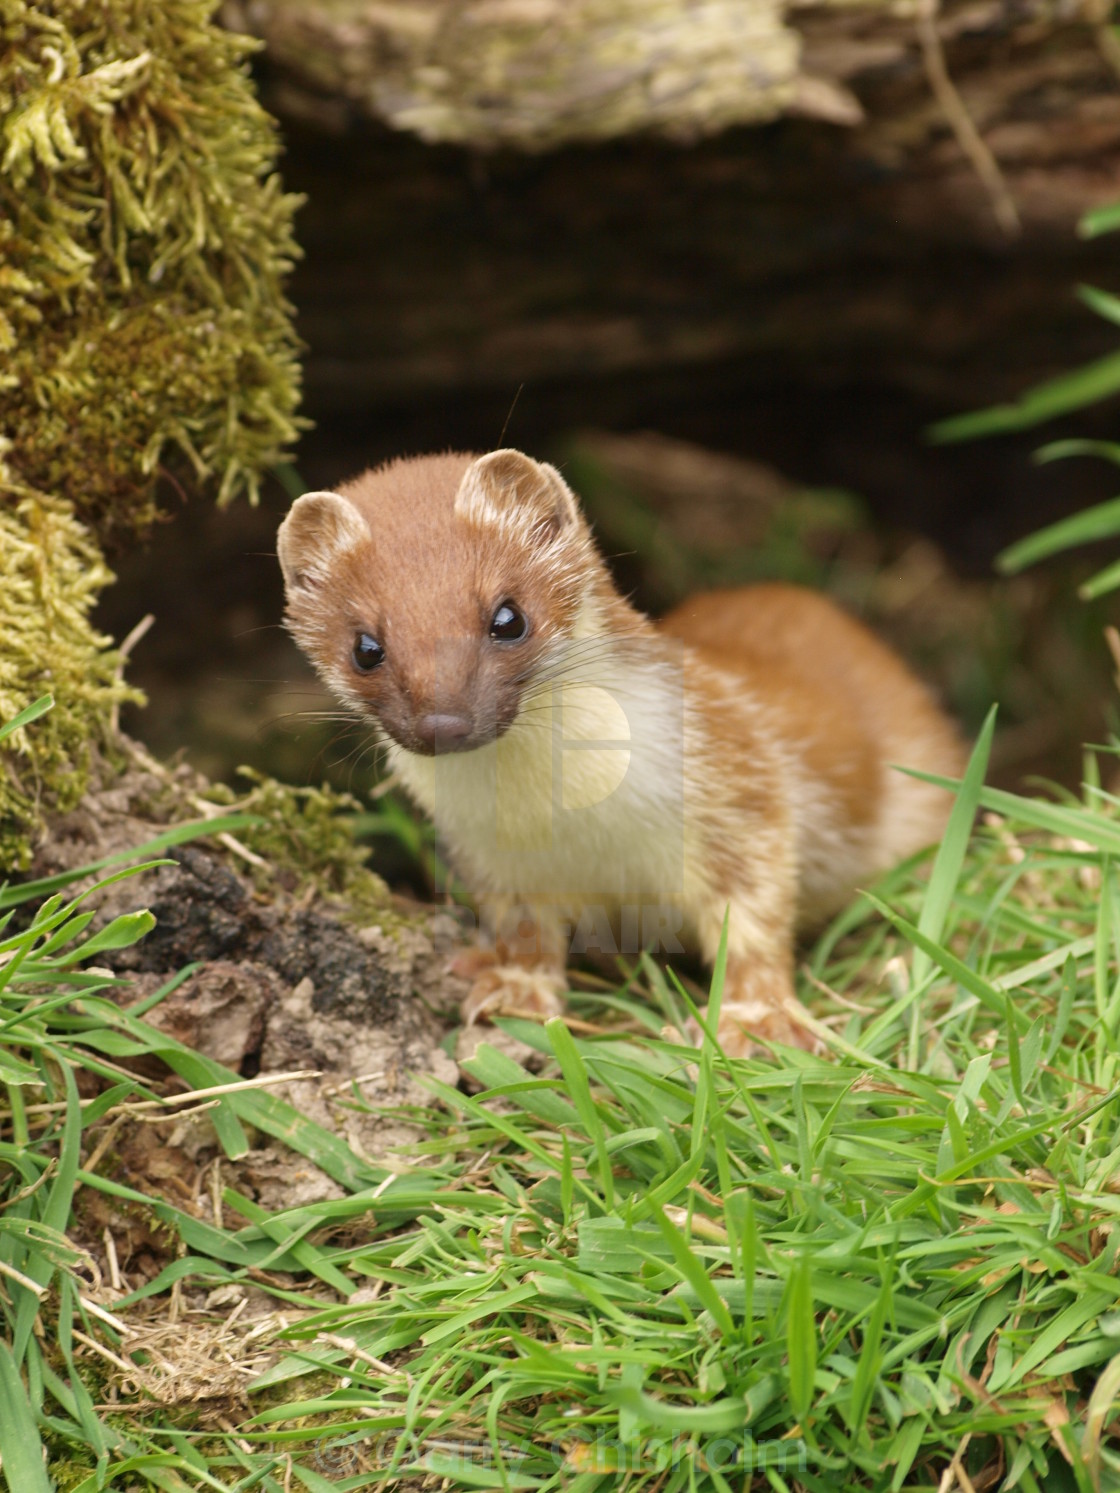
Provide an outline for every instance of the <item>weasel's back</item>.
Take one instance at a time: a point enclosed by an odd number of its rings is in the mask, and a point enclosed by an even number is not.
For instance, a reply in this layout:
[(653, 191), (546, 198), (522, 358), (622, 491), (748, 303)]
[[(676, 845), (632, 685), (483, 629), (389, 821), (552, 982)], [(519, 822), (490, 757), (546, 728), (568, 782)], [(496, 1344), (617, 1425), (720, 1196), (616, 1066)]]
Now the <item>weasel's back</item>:
[(659, 621), (658, 628), (701, 652), (711, 663), (756, 682), (758, 693), (776, 703), (797, 730), (793, 738), (835, 740), (854, 724), (875, 743), (878, 755), (929, 771), (955, 773), (962, 763), (962, 750), (955, 730), (927, 688), (889, 648), (860, 623), (821, 594), (788, 584), (766, 584), (698, 594)]
[[(891, 770), (892, 764), (953, 778), (961, 774), (965, 756), (955, 728), (928, 689), (884, 643), (823, 595), (790, 585), (767, 584), (701, 594), (688, 600), (658, 623), (662, 631), (678, 638), (726, 676), (734, 676), (748, 696), (762, 704), (801, 763), (814, 803), (805, 805), (803, 877), (810, 861), (821, 860), (822, 894), (845, 822), (853, 833), (845, 852), (865, 841), (856, 859), (867, 862), (841, 880), (869, 878), (941, 836), (950, 804), (947, 793)], [(815, 896), (808, 886), (802, 909), (811, 915), (817, 901), (825, 911), (832, 895)]]

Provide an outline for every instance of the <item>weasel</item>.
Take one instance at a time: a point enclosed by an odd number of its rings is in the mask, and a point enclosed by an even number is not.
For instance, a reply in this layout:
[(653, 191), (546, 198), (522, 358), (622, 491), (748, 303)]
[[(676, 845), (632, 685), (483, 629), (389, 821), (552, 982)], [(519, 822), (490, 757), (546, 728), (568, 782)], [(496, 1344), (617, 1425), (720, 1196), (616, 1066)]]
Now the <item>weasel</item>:
[(811, 1045), (793, 988), (795, 933), (837, 912), (856, 888), (941, 836), (951, 801), (948, 792), (894, 770), (892, 764), (955, 777), (963, 765), (957, 732), (926, 689), (886, 646), (820, 594), (780, 583), (698, 594), (655, 624), (619, 594), (572, 491), (554, 467), (505, 448), (480, 457), (458, 453), (395, 460), (338, 487), (298, 498), (279, 530), (278, 551), (286, 585), (287, 625), (332, 692), (379, 733), (398, 779), (435, 824), (450, 860), (491, 921), (495, 945), (475, 960), (465, 1019), (500, 1011), (552, 1015), (562, 1009), (568, 947), (636, 950), (652, 941), (671, 953), (689, 947), (711, 966), (727, 919), (727, 961), (718, 1037), (731, 1054), (749, 1051), (755, 1040)]

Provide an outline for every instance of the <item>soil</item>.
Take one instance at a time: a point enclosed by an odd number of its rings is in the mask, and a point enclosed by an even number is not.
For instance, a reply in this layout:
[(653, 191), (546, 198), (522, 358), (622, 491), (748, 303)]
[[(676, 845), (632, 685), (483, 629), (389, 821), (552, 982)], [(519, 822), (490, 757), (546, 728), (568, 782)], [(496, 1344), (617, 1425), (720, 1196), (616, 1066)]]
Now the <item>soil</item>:
[[(461, 1075), (444, 1048), (464, 986), (446, 967), (462, 937), (457, 921), (446, 911), (393, 898), (381, 921), (354, 925), (343, 904), (306, 886), (294, 893), (260, 873), (251, 881), (229, 850), (204, 840), (168, 851), (169, 864), (110, 886), (93, 898), (103, 919), (147, 905), (156, 917), (156, 927), (134, 947), (99, 955), (100, 964), (127, 978), (117, 997), (125, 1008), (145, 999), (188, 964), (200, 965), (143, 1019), (243, 1077), (313, 1071), (276, 1090), (306, 1117), (344, 1137), (359, 1156), (392, 1169), (418, 1134), (408, 1123), (366, 1110), (423, 1104), (429, 1097), (417, 1079), (430, 1075), (454, 1086)], [(120, 1119), (98, 1166), (101, 1174), (170, 1201), (177, 1207), (236, 1228), (245, 1221), (214, 1203), (213, 1176), (271, 1212), (342, 1194), (342, 1188), (310, 1162), (260, 1135), (235, 1163), (224, 1156), (205, 1114), (159, 1126)], [(147, 769), (142, 751), (136, 764), (117, 777), (108, 767), (76, 811), (54, 820), (30, 874), (47, 876), (144, 843), (167, 826), (175, 799), (206, 785), (185, 766), (163, 776)], [(88, 1191), (77, 1207), (80, 1237), (103, 1274), (117, 1276), (124, 1290), (136, 1289), (168, 1263), (170, 1240), (154, 1220)], [(139, 1065), (147, 1082), (166, 1094), (183, 1090), (183, 1084), (153, 1059)], [(106, 1140), (96, 1125), (88, 1135), (91, 1151)]]

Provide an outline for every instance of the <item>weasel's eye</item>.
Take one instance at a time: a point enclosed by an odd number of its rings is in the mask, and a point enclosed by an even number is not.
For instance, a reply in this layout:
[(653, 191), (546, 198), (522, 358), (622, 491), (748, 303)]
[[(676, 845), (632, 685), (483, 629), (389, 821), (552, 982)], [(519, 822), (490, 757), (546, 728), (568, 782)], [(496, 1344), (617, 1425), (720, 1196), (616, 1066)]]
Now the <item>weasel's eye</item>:
[(528, 622), (522, 613), (511, 603), (507, 601), (499, 605), (491, 620), (489, 632), (491, 638), (502, 642), (514, 642), (523, 640), (528, 634)]
[(368, 633), (360, 633), (356, 635), (352, 653), (352, 661), (359, 671), (367, 673), (377, 668), (384, 660), (384, 648)]

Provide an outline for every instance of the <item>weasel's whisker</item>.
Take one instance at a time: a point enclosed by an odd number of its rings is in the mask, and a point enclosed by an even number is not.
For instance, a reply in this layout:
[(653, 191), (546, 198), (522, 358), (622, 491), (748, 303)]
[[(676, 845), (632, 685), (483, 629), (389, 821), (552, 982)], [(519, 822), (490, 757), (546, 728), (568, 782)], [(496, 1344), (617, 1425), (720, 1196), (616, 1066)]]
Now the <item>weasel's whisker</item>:
[(321, 763), (326, 770), (336, 770), (348, 761), (361, 749), (362, 743), (358, 742), (340, 758), (331, 761), (327, 760), (326, 755), (338, 742), (346, 740), (357, 722), (349, 722), (349, 728), (337, 733), (322, 746), (309, 765), (308, 772), (316, 770)]
[(368, 755), (375, 754), (382, 749), (383, 743), (376, 737), (359, 749), (351, 762), (348, 780), (348, 790), (353, 792), (354, 777)]
[(232, 635), (235, 640), (239, 640), (262, 632), (275, 630), (284, 631), (283, 624), (277, 623), (271, 623), (267, 624), (262, 624), (246, 629), (237, 632)]

